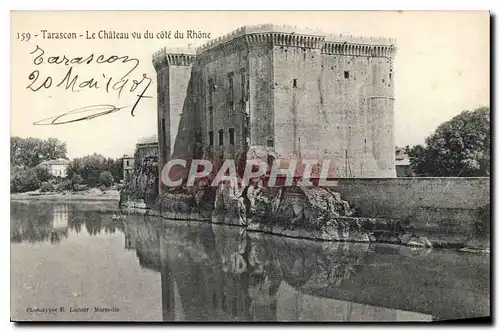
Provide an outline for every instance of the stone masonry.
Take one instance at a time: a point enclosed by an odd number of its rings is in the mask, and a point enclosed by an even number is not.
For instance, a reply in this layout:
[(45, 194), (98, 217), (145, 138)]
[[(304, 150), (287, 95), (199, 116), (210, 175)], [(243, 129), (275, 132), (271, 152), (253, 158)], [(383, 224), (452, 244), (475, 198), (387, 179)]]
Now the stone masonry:
[(318, 31), (273, 25), (244, 26), (227, 35), (211, 41), (197, 49), (161, 49), (153, 55), (153, 63), (157, 72), (158, 92), (158, 128), (160, 164), (164, 165), (170, 158), (205, 158), (215, 161), (244, 156), (251, 149), (261, 149), (285, 158), (327, 158), (333, 161), (337, 177), (395, 177), (394, 144), (394, 78), (393, 63), (396, 52), (395, 41), (391, 39), (365, 38), (337, 35), (327, 35)]

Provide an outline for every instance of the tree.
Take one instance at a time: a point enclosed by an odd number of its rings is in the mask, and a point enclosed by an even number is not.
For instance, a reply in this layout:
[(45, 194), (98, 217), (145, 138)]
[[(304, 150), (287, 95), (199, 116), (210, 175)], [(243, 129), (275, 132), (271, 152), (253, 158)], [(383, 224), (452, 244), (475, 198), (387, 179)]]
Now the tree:
[(49, 171), (47, 167), (43, 166), (38, 166), (34, 168), (34, 170), (36, 173), (37, 177), (41, 182), (45, 182), (49, 181), (52, 177), (52, 175)]
[(438, 127), (434, 133), (425, 139), (425, 146), (417, 145), (407, 149), (408, 154), (412, 168), (417, 175), (424, 176), (490, 176), (490, 110), (486, 106), (472, 111), (464, 111), (450, 120), (445, 122)]
[(110, 187), (113, 184), (114, 180), (113, 175), (108, 171), (102, 171), (99, 177), (99, 183), (104, 186), (106, 187)]
[(72, 177), (71, 178), (71, 179), (73, 186), (76, 185), (82, 184), (83, 183), (83, 179), (79, 174), (75, 173), (74, 173)]
[(24, 166), (30, 168), (36, 167), (38, 165), (43, 161), (51, 160), (61, 158), (66, 158), (67, 150), (66, 143), (62, 142), (55, 138), (50, 138), (46, 140), (31, 137), (27, 138), (15, 137), (11, 137), (10, 144), (11, 162), (11, 166)]
[(90, 187), (94, 187), (101, 182), (99, 182), (99, 177), (102, 172), (107, 171), (111, 174), (114, 182), (119, 182), (123, 177), (123, 168), (121, 159), (106, 158), (99, 154), (93, 154), (78, 158), (73, 159), (67, 170), (67, 177), (71, 180), (76, 173), (82, 178), (82, 183)]
[(42, 183), (38, 178), (35, 169), (16, 168), (11, 174), (11, 179), (10, 186), (12, 192), (22, 192), (31, 191), (39, 189)]
[(118, 182), (123, 179), (123, 164), (121, 159), (116, 159), (110, 158), (105, 161), (104, 169), (110, 171), (113, 176), (115, 182)]
[(92, 155), (88, 155), (81, 158), (77, 158), (73, 159), (67, 169), (67, 177), (72, 179), (75, 174), (77, 174), (82, 177), (84, 183), (90, 187), (94, 187), (98, 184), (99, 180), (99, 175), (104, 169), (104, 165), (106, 158), (101, 155), (95, 153)]

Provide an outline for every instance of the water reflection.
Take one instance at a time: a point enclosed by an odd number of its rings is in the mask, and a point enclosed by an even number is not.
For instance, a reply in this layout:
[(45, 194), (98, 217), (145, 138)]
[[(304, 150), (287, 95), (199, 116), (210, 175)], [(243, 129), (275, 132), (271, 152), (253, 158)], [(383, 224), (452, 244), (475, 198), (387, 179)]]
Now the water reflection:
[(163, 319), (167, 321), (179, 320), (198, 321), (413, 321), (489, 316), (489, 279), (487, 262), (481, 257), (409, 249), (404, 247), (371, 246), (366, 244), (338, 243), (320, 243), (245, 232), (238, 228), (218, 225), (177, 221), (157, 221), (150, 219), (140, 222), (127, 220), (125, 227), (126, 236), (125, 247), (136, 250), (140, 265), (161, 272)]
[[(72, 254), (72, 250), (59, 251), (58, 243), (69, 237), (85, 237), (86, 243), (99, 243), (101, 250), (108, 250), (109, 261), (136, 256), (138, 266), (160, 273), (159, 285), (151, 284), (151, 288), (157, 287), (161, 297), (162, 320), (168, 321), (417, 321), (489, 316), (489, 257), (445, 251), (416, 250), (398, 246), (318, 242), (246, 232), (242, 228), (195, 222), (170, 221), (149, 216), (129, 214), (119, 214), (108, 207), (89, 205), (31, 204), (11, 204), (11, 242), (18, 243), (48, 242), (53, 245), (46, 260)], [(133, 288), (143, 282), (143, 277), (133, 276), (120, 265), (99, 264), (101, 258), (92, 256), (81, 269), (94, 269), (99, 279), (89, 281), (88, 288), (105, 295), (110, 284), (123, 283), (124, 287)], [(123, 303), (135, 303), (142, 294), (138, 291), (123, 299)], [(106, 236), (112, 234), (119, 235), (108, 238), (118, 242), (118, 248), (107, 247)], [(24, 280), (32, 272), (25, 268), (15, 279)], [(155, 310), (138, 306), (133, 312), (147, 312)], [(19, 257), (37, 256), (25, 250)], [(66, 274), (56, 268), (67, 263), (51, 270), (57, 276)]]
[(114, 233), (118, 230), (123, 230), (123, 223), (110, 217), (109, 207), (102, 207), (90, 205), (85, 206), (83, 209), (80, 204), (77, 209), (74, 204), (32, 203), (16, 202), (11, 205), (11, 242), (17, 243), (26, 242), (30, 243), (43, 242), (48, 242), (56, 244), (67, 238), (69, 232), (75, 232), (78, 234), (82, 231), (90, 235), (98, 235), (102, 233)]

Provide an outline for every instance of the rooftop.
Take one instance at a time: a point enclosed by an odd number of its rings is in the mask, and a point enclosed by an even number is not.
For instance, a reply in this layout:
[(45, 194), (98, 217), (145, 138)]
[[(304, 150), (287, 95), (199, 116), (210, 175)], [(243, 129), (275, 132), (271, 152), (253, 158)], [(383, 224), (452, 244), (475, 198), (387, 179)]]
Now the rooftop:
[(59, 159), (50, 160), (41, 162), (40, 165), (69, 165), (70, 163), (71, 162), (67, 159), (61, 158), (57, 158)]
[(154, 134), (154, 135), (146, 137), (143, 137), (138, 140), (137, 144), (153, 144), (158, 143), (158, 138), (157, 134)]
[(406, 158), (402, 159), (396, 159), (395, 164), (397, 166), (406, 166), (410, 165), (410, 161), (409, 158)]

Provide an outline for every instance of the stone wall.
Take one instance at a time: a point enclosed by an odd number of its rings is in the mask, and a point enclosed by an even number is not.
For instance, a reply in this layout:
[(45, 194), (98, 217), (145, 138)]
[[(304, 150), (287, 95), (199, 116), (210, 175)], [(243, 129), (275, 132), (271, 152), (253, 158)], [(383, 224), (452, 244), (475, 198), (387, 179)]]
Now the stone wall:
[(359, 53), (346, 50), (335, 50), (336, 44), (326, 43), (324, 48), (302, 48), (283, 46), (273, 46), (273, 89), (276, 136), (276, 152), (280, 154), (291, 153), (305, 157), (331, 159), (335, 164), (336, 172), (338, 177), (395, 177), (394, 152), (394, 79), (392, 54), (379, 54), (375, 56), (363, 56)]
[(395, 177), (394, 152), (394, 86), (393, 61), (397, 50), (392, 40), (357, 38), (342, 36), (328, 36), (320, 32), (302, 31), (291, 27), (271, 25), (242, 28), (203, 46), (194, 54), (163, 49), (153, 55), (153, 61), (158, 77), (158, 120), (161, 166), (174, 155), (189, 155), (197, 143), (206, 158), (216, 161), (243, 156), (251, 147), (268, 147), (284, 158), (328, 158), (336, 163), (336, 175), (343, 177)]
[(352, 205), (360, 216), (368, 217), (407, 219), (417, 231), (425, 229), (426, 233), (433, 232), (444, 240), (449, 241), (450, 236), (463, 236), (475, 234), (479, 236), (483, 233), (485, 237), (489, 237), (490, 178), (397, 178), (393, 179), (339, 179), (338, 186), (334, 190), (339, 192), (341, 196)]

